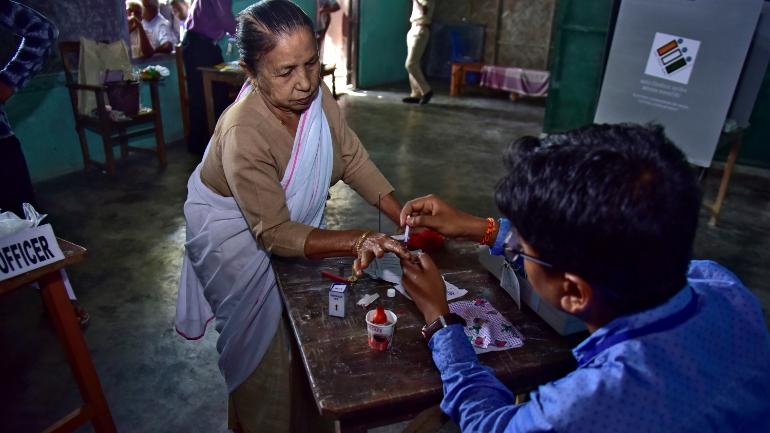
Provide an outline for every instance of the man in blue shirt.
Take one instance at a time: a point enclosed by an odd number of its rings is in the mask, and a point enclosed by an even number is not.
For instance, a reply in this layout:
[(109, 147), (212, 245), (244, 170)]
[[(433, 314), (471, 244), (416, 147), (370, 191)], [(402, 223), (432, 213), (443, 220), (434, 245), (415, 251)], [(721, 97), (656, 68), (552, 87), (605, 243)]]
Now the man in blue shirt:
[(9, 210), (23, 217), (22, 202), (35, 203), (33, 189), (26, 163), (19, 140), (15, 137), (5, 112), (5, 103), (15, 92), (24, 86), (35, 73), (41, 69), (49, 51), (58, 36), (58, 30), (50, 21), (29, 7), (9, 0), (0, 0), (0, 26), (23, 38), (12, 58), (0, 72), (0, 159), (3, 168), (0, 172), (0, 209)]
[(413, 227), (429, 227), (453, 238), (482, 240), (511, 261), (522, 260), (530, 283), (544, 301), (583, 320), (592, 334), (573, 350), (578, 366), (575, 371), (532, 392), (530, 401), (516, 406), (512, 393), (478, 360), (458, 321), (449, 311), (440, 274), (427, 254), (403, 263), (403, 283), (427, 321), (424, 331), (445, 387), (441, 408), (466, 432), (534, 432), (557, 431), (582, 432), (770, 432), (770, 337), (758, 302), (734, 274), (712, 261), (690, 261), (700, 205), (698, 186), (682, 153), (666, 138), (660, 126), (596, 125), (541, 139), (529, 137), (518, 140), (506, 152), (508, 174), (497, 184), (496, 203), (506, 218), (498, 222), (469, 215), (430, 195), (406, 203), (400, 221)]

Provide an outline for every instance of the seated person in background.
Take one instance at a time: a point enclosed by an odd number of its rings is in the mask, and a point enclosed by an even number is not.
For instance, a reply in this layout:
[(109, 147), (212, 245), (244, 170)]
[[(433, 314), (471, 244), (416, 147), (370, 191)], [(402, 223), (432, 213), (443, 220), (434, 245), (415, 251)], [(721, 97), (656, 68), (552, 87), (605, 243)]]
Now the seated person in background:
[[(131, 43), (131, 53), (133, 58), (140, 57), (148, 58), (157, 53), (171, 53), (176, 42), (169, 22), (158, 13), (158, 0), (142, 0), (141, 6), (133, 1), (127, 3), (127, 9), (129, 28)], [(140, 11), (140, 15), (136, 14)]]
[(428, 343), (445, 388), (441, 408), (459, 424), (463, 432), (649, 432), (770, 432), (770, 336), (757, 299), (732, 272), (712, 261), (690, 261), (700, 205), (699, 190), (686, 159), (657, 126), (597, 125), (539, 139), (530, 137), (519, 139), (506, 152), (508, 174), (498, 183), (495, 201), (507, 220), (491, 221), (465, 214), (432, 195), (407, 202), (401, 214), (401, 225), (432, 228), (447, 236), (464, 239), (491, 239), (492, 251), (502, 252), (509, 261), (522, 260), (529, 281), (542, 300), (584, 321), (592, 334), (572, 351), (577, 361), (577, 370), (532, 392), (530, 402), (516, 405), (512, 394), (477, 358), (462, 329), (448, 310), (441, 275), (427, 254), (403, 261), (403, 284), (429, 324), (438, 320)]

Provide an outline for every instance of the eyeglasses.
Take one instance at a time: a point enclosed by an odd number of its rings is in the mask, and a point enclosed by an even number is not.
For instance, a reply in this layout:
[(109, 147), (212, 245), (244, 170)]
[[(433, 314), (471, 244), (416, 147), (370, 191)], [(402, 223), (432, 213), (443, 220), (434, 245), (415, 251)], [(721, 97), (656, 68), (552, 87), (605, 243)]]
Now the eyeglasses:
[(536, 257), (523, 252), (521, 248), (520, 242), (518, 237), (514, 230), (510, 230), (504, 241), (504, 249), (503, 249), (505, 258), (510, 264), (514, 265), (520, 256), (524, 259), (543, 266), (553, 268), (553, 265)]

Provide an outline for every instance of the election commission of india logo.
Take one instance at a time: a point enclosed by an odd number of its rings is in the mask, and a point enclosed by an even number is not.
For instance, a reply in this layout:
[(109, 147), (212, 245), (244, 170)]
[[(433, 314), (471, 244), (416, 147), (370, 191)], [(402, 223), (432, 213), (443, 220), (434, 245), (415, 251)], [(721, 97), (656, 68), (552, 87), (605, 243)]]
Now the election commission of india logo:
[(684, 84), (688, 84), (695, 63), (700, 45), (700, 41), (679, 36), (663, 33), (656, 33), (651, 48), (645, 70), (645, 74), (656, 77)]

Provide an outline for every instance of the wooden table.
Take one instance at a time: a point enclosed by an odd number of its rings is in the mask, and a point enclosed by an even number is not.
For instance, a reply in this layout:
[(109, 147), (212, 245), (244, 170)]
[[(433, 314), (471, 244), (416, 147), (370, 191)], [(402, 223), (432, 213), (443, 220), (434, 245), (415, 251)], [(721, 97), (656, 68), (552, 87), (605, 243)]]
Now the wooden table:
[(477, 63), (479, 62), (472, 63), (452, 62), (451, 65), (450, 88), (450, 96), (458, 96), (462, 93), (462, 88), (465, 84), (465, 76), (467, 72), (475, 72), (480, 73), (484, 63)]
[[(246, 79), (246, 75), (242, 70), (224, 69), (213, 67), (198, 67), (202, 74), (203, 87), (209, 135), (213, 134), (218, 119), (216, 117), (214, 107), (212, 85), (213, 82), (223, 82), (235, 88), (240, 89)], [(322, 69), (321, 76), (332, 75), (332, 93), (336, 99), (336, 83), (334, 73), (336, 69), (336, 65), (322, 65)]]
[[(409, 419), (440, 402), (443, 396), (442, 384), (428, 348), (421, 336), (422, 317), (413, 303), (399, 294), (394, 298), (386, 298), (386, 289), (393, 285), (368, 278), (358, 281), (350, 290), (346, 306), (347, 315), (344, 319), (328, 316), (328, 289), (331, 283), (318, 275), (321, 270), (337, 273), (342, 265), (350, 273), (352, 258), (341, 258), (312, 262), (273, 258), (273, 263), (289, 323), (295, 338), (295, 359), (293, 378), (305, 374), (311, 386), (312, 397), (321, 415), (335, 420), (338, 432), (363, 432), (370, 428)], [(576, 367), (571, 350), (584, 336), (566, 338), (560, 336), (528, 308), (520, 310), (499, 286), (499, 282), (477, 262), (475, 244), (449, 242), (445, 250), (432, 255), (449, 281), (470, 292), (462, 299), (487, 298), (527, 339), (521, 348), (481, 355), (481, 361), (495, 370), (497, 376), (516, 394), (527, 392), (542, 384), (563, 376)], [(354, 304), (366, 293), (379, 293), (386, 307), (394, 311), (398, 318), (394, 347), (388, 352), (375, 352), (367, 346), (365, 311)], [(303, 389), (301, 385), (292, 385), (292, 409), (301, 408), (303, 397), (297, 393)], [(303, 427), (303, 420), (297, 420), (295, 428)]]
[(236, 70), (228, 69), (224, 70), (214, 67), (198, 67), (202, 74), (202, 78), (207, 119), (209, 135), (213, 134), (217, 119), (215, 115), (212, 86), (212, 82), (223, 82), (235, 88), (240, 88), (246, 80), (246, 74), (241, 70)]
[(83, 405), (49, 427), (45, 432), (72, 432), (79, 426), (91, 420), (94, 430), (98, 433), (113, 433), (117, 431), (115, 426), (96, 371), (72, 305), (69, 299), (59, 270), (81, 261), (86, 253), (86, 249), (78, 245), (59, 239), (58, 241), (65, 258), (59, 261), (4, 281), (0, 282), (0, 296), (38, 281), (48, 314), (62, 345), (84, 401)]

